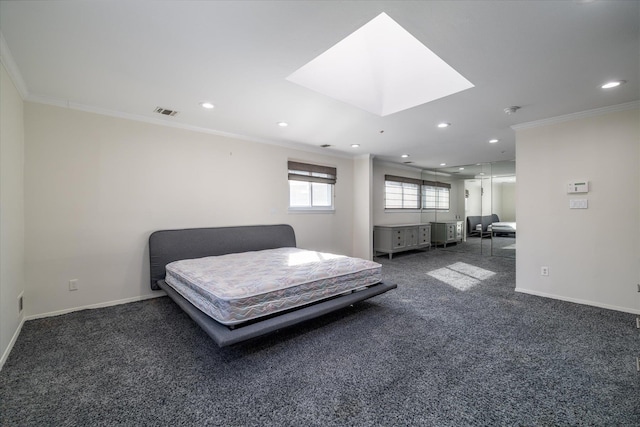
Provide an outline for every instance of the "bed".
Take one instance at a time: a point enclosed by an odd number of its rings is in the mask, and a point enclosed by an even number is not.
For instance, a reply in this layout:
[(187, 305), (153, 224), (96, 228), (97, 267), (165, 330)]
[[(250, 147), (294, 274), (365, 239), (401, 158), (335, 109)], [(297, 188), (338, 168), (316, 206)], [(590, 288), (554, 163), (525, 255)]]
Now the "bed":
[(467, 229), (470, 236), (488, 237), (500, 235), (510, 234), (516, 235), (516, 222), (508, 222), (500, 221), (499, 217), (495, 214), (480, 216), (467, 216)]
[(488, 230), (491, 234), (493, 236), (508, 234), (511, 235), (511, 234), (516, 235), (516, 222), (494, 222), (488, 226)]
[(490, 214), (492, 215), (476, 216), (467, 216), (467, 233), (471, 236), (475, 236), (483, 238), (487, 237), (491, 237), (491, 233), (489, 229), (492, 223), (500, 221), (496, 214)]
[(396, 288), (396, 284), (386, 284), (381, 281), (380, 265), (371, 261), (305, 250), (297, 248), (294, 230), (290, 225), (257, 225), (251, 226), (163, 230), (152, 233), (149, 238), (150, 276), (152, 290), (163, 290), (179, 306), (221, 347), (227, 346), (270, 333), (343, 308)]

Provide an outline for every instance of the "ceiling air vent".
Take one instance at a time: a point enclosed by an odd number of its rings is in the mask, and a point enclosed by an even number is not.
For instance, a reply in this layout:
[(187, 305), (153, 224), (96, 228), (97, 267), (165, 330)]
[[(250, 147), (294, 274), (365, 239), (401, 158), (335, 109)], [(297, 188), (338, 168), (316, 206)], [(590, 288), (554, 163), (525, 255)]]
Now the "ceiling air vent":
[(323, 144), (321, 145), (320, 146), (320, 147), (325, 148), (331, 147), (331, 145), (329, 144)]
[(178, 111), (167, 109), (160, 107), (155, 107), (157, 108), (153, 111), (156, 113), (162, 114), (163, 115), (172, 116), (172, 117), (177, 115), (178, 113)]

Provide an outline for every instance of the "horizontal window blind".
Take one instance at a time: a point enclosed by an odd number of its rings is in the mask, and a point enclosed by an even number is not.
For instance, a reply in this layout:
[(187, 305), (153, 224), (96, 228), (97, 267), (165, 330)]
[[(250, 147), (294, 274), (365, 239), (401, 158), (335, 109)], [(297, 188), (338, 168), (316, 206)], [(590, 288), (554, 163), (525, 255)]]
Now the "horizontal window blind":
[(420, 180), (389, 175), (385, 175), (385, 209), (420, 209)]
[(323, 183), (330, 184), (335, 184), (337, 179), (337, 172), (336, 168), (292, 161), (288, 161), (288, 180)]
[(447, 187), (439, 186), (422, 185), (422, 203), (424, 209), (449, 210), (450, 206), (450, 185)]
[(449, 210), (450, 206), (450, 192), (451, 184), (440, 182), (423, 180), (392, 175), (385, 175), (385, 209), (424, 209)]

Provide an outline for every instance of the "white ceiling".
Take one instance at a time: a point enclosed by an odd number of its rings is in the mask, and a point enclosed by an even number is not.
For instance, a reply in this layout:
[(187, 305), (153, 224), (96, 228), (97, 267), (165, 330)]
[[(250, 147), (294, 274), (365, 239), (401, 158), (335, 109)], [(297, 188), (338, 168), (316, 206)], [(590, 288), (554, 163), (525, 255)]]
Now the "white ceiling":
[(286, 79), (323, 94), (381, 116), (385, 116), (436, 100), (473, 87), (473, 85), (393, 20), (385, 12), (381, 14), (293, 73)]
[[(261, 141), (316, 149), (324, 143), (333, 146), (322, 150), (338, 155), (355, 156), (370, 153), (385, 160), (402, 163), (401, 154), (408, 153), (415, 166), (434, 168), (445, 162), (449, 166), (516, 158), (513, 125), (640, 100), (640, 1), (531, 1), (159, 1), (0, 1), (0, 31), (6, 43), (2, 59), (20, 85), (27, 100), (73, 106), (128, 117), (153, 120)], [(389, 16), (476, 86), (423, 105), (382, 117), (328, 97), (288, 81), (286, 77), (383, 12)], [(610, 79), (625, 79), (627, 84), (607, 92), (598, 87)], [(175, 117), (160, 116), (152, 111), (159, 106), (181, 112)], [(217, 108), (205, 111), (198, 103), (211, 100)], [(503, 109), (515, 105), (523, 107), (516, 113), (508, 116)], [(447, 129), (436, 128), (439, 121), (453, 124)], [(286, 128), (276, 126), (281, 120), (290, 123)], [(486, 142), (493, 137), (501, 140), (496, 145)]]

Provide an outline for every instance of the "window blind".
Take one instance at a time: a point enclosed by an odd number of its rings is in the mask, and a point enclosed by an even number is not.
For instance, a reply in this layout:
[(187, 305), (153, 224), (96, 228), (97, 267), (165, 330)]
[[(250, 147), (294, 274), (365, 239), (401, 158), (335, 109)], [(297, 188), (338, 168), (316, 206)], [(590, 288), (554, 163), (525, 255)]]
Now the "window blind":
[(337, 169), (333, 167), (322, 166), (292, 161), (288, 161), (288, 180), (323, 183), (330, 184), (335, 184), (337, 179)]
[(389, 175), (385, 175), (385, 209), (420, 209), (420, 190), (421, 180), (411, 178)]
[(422, 184), (422, 180), (418, 179), (405, 177), (390, 175), (385, 175), (385, 181), (391, 181), (403, 183), (407, 183), (420, 185)]
[(451, 185), (447, 183), (439, 182), (424, 180), (423, 182), (422, 180), (422, 185), (434, 187), (447, 188), (451, 189)]
[(422, 190), (422, 207), (425, 209), (449, 210), (450, 206), (450, 191), (451, 185), (446, 183), (429, 181), (423, 181)]

